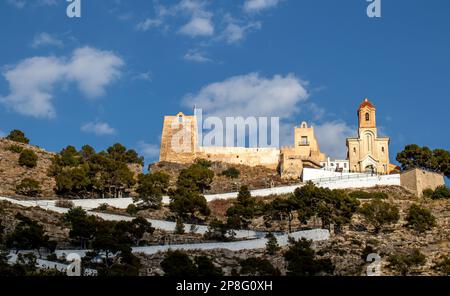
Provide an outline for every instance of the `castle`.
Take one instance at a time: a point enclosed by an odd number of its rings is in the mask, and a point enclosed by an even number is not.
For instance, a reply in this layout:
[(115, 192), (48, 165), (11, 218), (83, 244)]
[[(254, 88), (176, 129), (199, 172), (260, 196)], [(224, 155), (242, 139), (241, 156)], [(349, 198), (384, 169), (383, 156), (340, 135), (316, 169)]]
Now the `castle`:
[(251, 166), (262, 166), (279, 171), (281, 177), (289, 179), (297, 179), (301, 177), (303, 168), (310, 168), (334, 170), (339, 171), (366, 172), (382, 174), (390, 174), (396, 166), (391, 164), (389, 160), (389, 137), (378, 137), (376, 122), (376, 107), (366, 98), (358, 109), (358, 119), (359, 123), (358, 138), (347, 138), (348, 155), (347, 160), (332, 162), (320, 149), (313, 127), (304, 122), (298, 127), (294, 127), (294, 146), (275, 148), (270, 147), (266, 148), (229, 147), (203, 146), (199, 134), (199, 121), (196, 115), (186, 115), (181, 112), (174, 116), (165, 116), (161, 138), (160, 161), (179, 163), (191, 163), (200, 158), (232, 164), (241, 164)]

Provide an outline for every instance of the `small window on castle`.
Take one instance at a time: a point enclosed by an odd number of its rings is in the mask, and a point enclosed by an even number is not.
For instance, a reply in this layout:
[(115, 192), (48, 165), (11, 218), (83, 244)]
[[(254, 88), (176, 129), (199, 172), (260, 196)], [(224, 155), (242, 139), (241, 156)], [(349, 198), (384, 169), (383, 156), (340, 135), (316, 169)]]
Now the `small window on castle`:
[(300, 146), (309, 145), (308, 138), (307, 136), (302, 136), (301, 139)]
[(365, 116), (365, 120), (368, 121), (370, 120), (370, 116), (369, 113), (366, 113)]
[(382, 150), (382, 153), (385, 153), (385, 148), (383, 146), (381, 150)]
[(353, 153), (356, 154), (356, 147), (353, 148)]
[(347, 163), (344, 163), (344, 168), (347, 168)]

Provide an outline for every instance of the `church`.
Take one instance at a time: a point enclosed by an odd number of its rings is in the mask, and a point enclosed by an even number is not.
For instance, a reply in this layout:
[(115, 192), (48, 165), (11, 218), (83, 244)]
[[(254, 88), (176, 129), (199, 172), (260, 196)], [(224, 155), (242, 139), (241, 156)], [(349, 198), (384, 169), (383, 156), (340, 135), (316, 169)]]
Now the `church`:
[(348, 163), (350, 171), (383, 174), (388, 174), (395, 170), (396, 166), (390, 163), (389, 154), (389, 147), (390, 137), (379, 137), (376, 121), (376, 109), (372, 102), (371, 102), (366, 98), (359, 107), (357, 112), (358, 120), (358, 137), (354, 138), (348, 138), (346, 142), (348, 150)]

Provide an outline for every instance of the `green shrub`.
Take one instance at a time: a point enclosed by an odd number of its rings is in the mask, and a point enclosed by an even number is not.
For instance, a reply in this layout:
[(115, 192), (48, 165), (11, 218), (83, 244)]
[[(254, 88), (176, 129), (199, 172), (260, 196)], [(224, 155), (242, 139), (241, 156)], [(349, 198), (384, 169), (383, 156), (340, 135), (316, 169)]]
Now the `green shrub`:
[(450, 257), (446, 256), (444, 256), (441, 261), (437, 263), (433, 268), (439, 271), (445, 275), (449, 276), (450, 274)]
[(227, 236), (227, 232), (229, 231), (228, 225), (219, 220), (215, 218), (209, 222), (208, 231), (204, 234), (204, 238), (207, 240), (211, 240), (226, 241), (228, 240)]
[(205, 256), (199, 256), (192, 260), (187, 253), (182, 251), (176, 250), (175, 251), (169, 250), (165, 255), (164, 259), (160, 264), (166, 276), (173, 277), (190, 277), (194, 276), (205, 277), (215, 277), (222, 276), (223, 272), (221, 268), (215, 266), (213, 262), (209, 257)]
[(411, 268), (415, 266), (419, 266), (423, 265), (426, 261), (425, 255), (421, 253), (418, 249), (415, 249), (411, 252), (406, 254), (398, 253), (392, 255), (388, 257), (389, 267), (399, 272), (403, 275), (407, 275)]
[(223, 171), (222, 171), (221, 175), (224, 176), (225, 176), (231, 179), (235, 179), (239, 178), (240, 174), (240, 171), (237, 169), (233, 167), (227, 169)]
[(434, 190), (434, 191), (432, 195), (432, 199), (450, 199), (450, 190), (447, 186), (443, 185), (438, 187)]
[(423, 196), (428, 198), (432, 198), (434, 191), (430, 188), (426, 188), (428, 189), (423, 190)]
[(33, 168), (37, 166), (37, 163), (38, 157), (34, 151), (28, 149), (24, 149), (20, 154), (18, 162), (19, 162), (19, 165), (29, 168)]
[(56, 206), (62, 208), (66, 208), (71, 209), (75, 207), (73, 206), (75, 206), (73, 202), (69, 200), (64, 200), (60, 199), (62, 200), (57, 200), (55, 203)]
[(378, 233), (384, 225), (388, 224), (395, 223), (399, 220), (400, 216), (398, 207), (378, 199), (374, 199), (369, 202), (364, 204), (359, 210), (360, 214), (362, 214), (366, 221), (374, 227), (376, 233)]
[(199, 256), (194, 259), (195, 263), (197, 266), (196, 276), (203, 277), (214, 277), (223, 276), (223, 271), (220, 267), (216, 267), (210, 257), (204, 256)]
[(197, 159), (196, 158), (195, 163), (203, 167), (204, 168), (210, 168), (212, 166), (212, 162), (208, 160), (204, 159)]
[(284, 257), (287, 263), (287, 276), (313, 276), (327, 274), (333, 274), (334, 268), (332, 261), (328, 258), (317, 258), (315, 250), (311, 247), (312, 241), (302, 238), (297, 241), (293, 238), (289, 238), (289, 249), (284, 252)]
[(369, 199), (371, 198), (371, 194), (367, 192), (363, 191), (352, 191), (354, 192), (350, 192), (349, 195), (350, 196), (354, 198), (361, 199)]
[(247, 276), (280, 276), (280, 271), (272, 265), (272, 264), (269, 260), (255, 257), (249, 258), (242, 261), (240, 263), (241, 266), (240, 275)]
[(39, 196), (41, 193), (41, 186), (39, 182), (31, 178), (24, 178), (16, 187), (16, 193), (20, 195), (32, 197), (33, 196)]
[(408, 221), (407, 226), (412, 228), (418, 231), (423, 232), (432, 228), (436, 226), (436, 219), (432, 214), (430, 210), (421, 207), (414, 204), (409, 207), (407, 214), (406, 221)]
[(108, 210), (108, 204), (104, 203), (102, 204), (100, 204), (97, 208), (96, 210), (100, 211), (104, 211)]
[(388, 199), (388, 195), (386, 193), (382, 192), (373, 192), (372, 194), (372, 198), (379, 199)]
[(19, 154), (20, 153), (23, 151), (23, 147), (22, 147), (18, 145), (11, 145), (7, 147), (7, 150), (11, 152)]
[(351, 198), (362, 199), (387, 199), (388, 197), (389, 196), (385, 193), (381, 192), (372, 192), (358, 191), (354, 191), (350, 193), (349, 192), (349, 196), (353, 197)]
[(196, 274), (197, 270), (196, 266), (192, 260), (185, 252), (177, 250), (173, 251), (169, 250), (160, 264), (166, 276), (173, 277), (188, 277)]
[(126, 212), (130, 215), (136, 215), (138, 212), (138, 208), (135, 206), (137, 205), (131, 204), (127, 206)]
[(22, 143), (28, 144), (29, 142), (29, 140), (22, 131), (18, 130), (14, 130), (10, 132), (10, 133), (6, 138), (6, 139), (17, 142)]

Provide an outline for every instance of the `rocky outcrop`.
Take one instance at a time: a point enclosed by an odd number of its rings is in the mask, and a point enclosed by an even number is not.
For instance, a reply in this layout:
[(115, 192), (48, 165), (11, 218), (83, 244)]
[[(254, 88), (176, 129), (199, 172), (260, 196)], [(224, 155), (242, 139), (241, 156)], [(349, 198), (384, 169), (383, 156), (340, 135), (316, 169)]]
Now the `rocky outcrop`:
[[(213, 162), (211, 168), (215, 174), (213, 181), (211, 185), (211, 189), (205, 192), (207, 194), (214, 194), (231, 192), (235, 192), (239, 190), (240, 186), (245, 185), (249, 186), (250, 189), (260, 189), (292, 184), (294, 182), (282, 179), (276, 170), (271, 169), (261, 166), (252, 167), (238, 164), (234, 165), (218, 162)], [(173, 187), (181, 170), (187, 168), (190, 164), (181, 164), (165, 162), (158, 162), (150, 166), (150, 171), (155, 172), (162, 171), (170, 175), (170, 182)], [(240, 176), (235, 179), (231, 179), (225, 176), (221, 176), (222, 172), (231, 167), (235, 168), (240, 171)]]
[[(50, 167), (53, 158), (55, 154), (44, 150), (36, 146), (14, 142), (0, 137), (0, 195), (5, 196), (16, 196), (15, 189), (17, 185), (25, 178), (31, 178), (37, 180), (41, 185), (42, 192), (41, 197), (51, 198), (55, 196), (53, 189), (55, 185), (55, 180), (47, 175), (48, 168)], [(9, 149), (12, 145), (19, 146), (24, 149), (29, 149), (35, 152), (38, 157), (37, 166), (34, 168), (29, 168), (23, 167), (18, 164), (19, 154), (11, 151)]]

